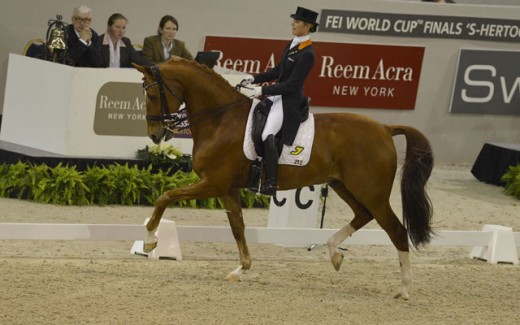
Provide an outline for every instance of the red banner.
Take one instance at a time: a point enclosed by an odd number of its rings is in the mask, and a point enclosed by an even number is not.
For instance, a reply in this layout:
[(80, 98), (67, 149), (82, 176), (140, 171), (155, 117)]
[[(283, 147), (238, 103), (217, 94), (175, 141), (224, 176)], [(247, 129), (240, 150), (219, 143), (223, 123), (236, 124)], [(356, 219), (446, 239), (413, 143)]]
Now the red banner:
[[(368, 108), (414, 110), (424, 51), (424, 47), (318, 42), (313, 42), (316, 56), (315, 65), (306, 81), (305, 88), (306, 95), (312, 98), (312, 106)], [(278, 40), (226, 37), (206, 36), (204, 51), (221, 51), (222, 55), (217, 65), (227, 68), (251, 74), (255, 74), (269, 70), (278, 63), (285, 47), (290, 40)]]

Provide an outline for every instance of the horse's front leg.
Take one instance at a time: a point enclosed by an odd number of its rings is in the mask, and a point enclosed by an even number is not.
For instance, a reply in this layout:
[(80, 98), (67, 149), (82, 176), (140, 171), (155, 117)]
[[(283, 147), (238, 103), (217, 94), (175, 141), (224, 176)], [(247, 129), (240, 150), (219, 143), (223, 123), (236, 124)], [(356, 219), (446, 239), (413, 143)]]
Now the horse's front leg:
[(340, 268), (343, 261), (344, 257), (343, 253), (339, 249), (339, 245), (343, 242), (356, 231), (350, 223), (337, 231), (334, 235), (329, 238), (327, 242), (329, 250), (330, 255), (330, 259), (332, 263), (335, 270), (339, 271)]
[(148, 253), (155, 249), (158, 242), (157, 231), (160, 221), (165, 210), (171, 203), (181, 200), (202, 199), (218, 196), (214, 188), (209, 186), (204, 180), (200, 180), (199, 182), (192, 185), (171, 190), (165, 192), (157, 199), (152, 217), (151, 217), (146, 225), (147, 233), (144, 242), (143, 248), (144, 252)]
[(240, 194), (239, 189), (233, 189), (228, 195), (220, 197), (225, 207), (232, 231), (232, 232), (237, 244), (240, 258), (240, 266), (228, 274), (227, 279), (232, 282), (240, 281), (242, 272), (246, 270), (250, 269), (252, 261), (249, 252), (245, 237), (245, 229), (240, 202)]

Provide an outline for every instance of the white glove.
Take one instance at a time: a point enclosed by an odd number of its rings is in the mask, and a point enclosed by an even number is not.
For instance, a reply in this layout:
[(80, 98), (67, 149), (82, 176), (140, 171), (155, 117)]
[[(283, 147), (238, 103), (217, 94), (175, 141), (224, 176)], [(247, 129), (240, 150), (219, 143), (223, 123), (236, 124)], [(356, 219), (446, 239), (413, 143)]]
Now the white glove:
[(262, 96), (262, 87), (254, 87), (253, 90), (253, 95), (254, 97), (258, 97)]
[(254, 82), (254, 77), (249, 75), (243, 79), (240, 83), (242, 86), (247, 86)]

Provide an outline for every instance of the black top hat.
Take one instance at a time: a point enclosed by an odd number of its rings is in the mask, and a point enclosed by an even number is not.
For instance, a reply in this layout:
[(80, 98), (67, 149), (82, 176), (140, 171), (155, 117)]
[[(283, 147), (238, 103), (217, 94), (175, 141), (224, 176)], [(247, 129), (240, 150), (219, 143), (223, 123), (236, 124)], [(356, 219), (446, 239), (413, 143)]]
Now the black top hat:
[(317, 16), (318, 18), (318, 13), (314, 11), (301, 7), (297, 7), (296, 13), (289, 16), (291, 17), (291, 18), (309, 23), (314, 24), (314, 27), (309, 31), (314, 32), (315, 32), (317, 27), (320, 25), (316, 22)]

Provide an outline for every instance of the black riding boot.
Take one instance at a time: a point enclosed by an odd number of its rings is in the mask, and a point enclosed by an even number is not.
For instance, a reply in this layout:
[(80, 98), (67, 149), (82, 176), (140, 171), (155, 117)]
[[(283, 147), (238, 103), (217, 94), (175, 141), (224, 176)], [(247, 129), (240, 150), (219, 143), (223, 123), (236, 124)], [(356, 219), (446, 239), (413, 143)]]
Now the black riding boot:
[(264, 154), (265, 176), (265, 182), (262, 184), (260, 192), (266, 195), (275, 195), (277, 190), (278, 159), (278, 153), (275, 141), (274, 135), (269, 135), (264, 142)]

